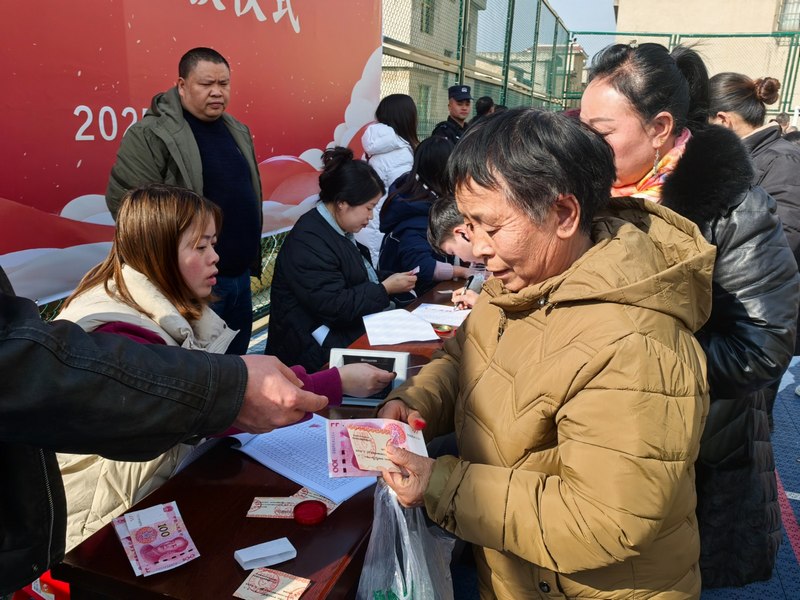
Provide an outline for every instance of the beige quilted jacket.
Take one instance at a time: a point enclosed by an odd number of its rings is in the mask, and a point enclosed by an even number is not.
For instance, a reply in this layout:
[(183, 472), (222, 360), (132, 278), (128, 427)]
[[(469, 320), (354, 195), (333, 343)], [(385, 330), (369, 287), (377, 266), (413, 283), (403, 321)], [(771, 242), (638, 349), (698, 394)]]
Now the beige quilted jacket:
[(460, 457), (438, 458), (425, 497), (426, 510), (434, 521), (477, 547), (481, 597), (523, 600), (536, 598), (673, 599), (700, 598), (698, 531), (695, 516), (694, 464), (708, 406), (705, 357), (693, 334), (709, 317), (715, 250), (689, 221), (656, 204), (629, 199), (612, 201), (593, 224), (594, 246), (564, 273), (514, 294), (506, 292), (499, 281), (489, 280), (469, 318), (439, 356), (397, 393), (400, 398), (423, 413), (428, 423), (426, 437), (456, 431)]
[[(57, 454), (67, 499), (67, 551), (98, 530), (166, 481), (192, 449), (191, 445), (179, 444), (155, 459), (143, 462), (115, 461), (96, 455)], [(223, 320), (206, 307), (200, 319), (191, 323), (184, 318), (161, 292), (141, 273), (126, 265), (122, 268), (126, 286), (136, 302), (151, 314), (152, 318), (138, 311), (105, 292), (103, 286), (98, 286), (77, 297), (57, 318), (74, 322), (87, 331), (92, 331), (104, 323), (121, 322), (136, 325), (157, 334), (169, 345), (223, 354), (237, 332), (227, 327)]]

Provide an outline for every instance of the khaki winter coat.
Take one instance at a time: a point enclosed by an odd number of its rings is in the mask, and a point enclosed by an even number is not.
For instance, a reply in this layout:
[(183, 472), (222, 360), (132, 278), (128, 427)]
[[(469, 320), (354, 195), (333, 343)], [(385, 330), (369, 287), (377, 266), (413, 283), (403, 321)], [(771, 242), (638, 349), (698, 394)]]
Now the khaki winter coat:
[[(136, 462), (110, 460), (97, 455), (57, 454), (67, 499), (67, 551), (125, 511), (152, 491), (163, 485), (194, 447), (187, 444), (179, 444), (153, 460)], [(134, 300), (153, 317), (147, 316), (107, 293), (101, 285), (88, 290), (76, 298), (57, 318), (74, 322), (87, 331), (92, 331), (104, 323), (123, 322), (138, 326), (160, 335), (167, 345), (223, 354), (237, 333), (206, 306), (200, 319), (190, 323), (179, 313), (168, 299), (141, 273), (125, 265), (122, 270), (126, 285)], [(116, 290), (112, 282), (110, 291)]]
[(592, 225), (593, 246), (564, 273), (511, 294), (496, 280), (488, 280), (471, 315), (438, 356), (396, 394), (427, 418), (426, 437), (456, 431), (460, 457), (437, 458), (424, 501), (430, 518), (457, 536), (476, 545), (481, 597), (520, 600), (537, 598), (672, 599), (700, 598), (698, 531), (695, 515), (694, 463), (708, 406), (705, 357), (693, 334), (709, 317), (715, 251), (688, 220), (655, 204), (630, 199), (612, 201)]

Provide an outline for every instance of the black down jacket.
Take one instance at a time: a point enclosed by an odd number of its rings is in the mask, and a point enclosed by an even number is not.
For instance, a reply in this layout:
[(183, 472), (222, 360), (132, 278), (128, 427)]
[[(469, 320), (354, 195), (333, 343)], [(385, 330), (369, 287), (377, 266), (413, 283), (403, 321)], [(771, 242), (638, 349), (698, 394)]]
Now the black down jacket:
[[(777, 202), (777, 208), (787, 240), (796, 260), (800, 265), (800, 147), (782, 138), (780, 126), (775, 125), (752, 133), (742, 140), (745, 146), (749, 150), (755, 170), (754, 183), (764, 188)], [(794, 355), (800, 354), (800, 340), (796, 339)], [(800, 314), (798, 314), (798, 324), (800, 324)]]
[[(390, 305), (389, 295), (381, 284), (370, 281), (364, 259), (369, 260), (369, 251), (365, 246), (351, 241), (328, 224), (315, 207), (298, 220), (284, 242), (278, 255), (271, 290), (271, 302), (269, 332), (265, 353), (274, 355), (287, 364), (304, 366), (308, 372), (316, 372), (328, 362), (331, 347), (345, 348), (365, 332), (362, 316), (382, 311)], [(331, 329), (321, 345), (312, 335), (322, 324)], [(389, 273), (378, 273), (381, 279)]]
[(762, 390), (782, 375), (792, 357), (800, 290), (800, 276), (777, 214), (776, 202), (760, 187), (752, 186), (753, 170), (747, 151), (737, 136), (728, 130), (713, 126), (694, 135), (673, 174), (664, 183), (661, 203), (696, 223), (706, 239), (717, 247), (711, 318), (697, 335), (707, 355), (711, 402), (697, 465), (698, 516), (701, 536), (701, 569), (704, 588), (734, 586), (770, 578), (781, 537), (781, 522), (771, 442)]

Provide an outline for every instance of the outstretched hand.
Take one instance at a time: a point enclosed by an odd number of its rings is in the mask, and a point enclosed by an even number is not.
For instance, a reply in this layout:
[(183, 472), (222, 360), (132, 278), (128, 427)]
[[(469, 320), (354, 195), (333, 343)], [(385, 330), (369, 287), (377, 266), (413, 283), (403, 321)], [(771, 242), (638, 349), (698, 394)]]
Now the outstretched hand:
[(354, 397), (368, 397), (381, 391), (395, 379), (396, 373), (387, 371), (365, 363), (352, 363), (338, 368), (342, 384), (342, 390), (344, 395)]
[(302, 383), (290, 369), (275, 357), (262, 355), (245, 355), (241, 357), (247, 369), (247, 382), (242, 406), (233, 426), (250, 433), (261, 433), (299, 421), (309, 412), (316, 412), (329, 404), (327, 398), (302, 389)]

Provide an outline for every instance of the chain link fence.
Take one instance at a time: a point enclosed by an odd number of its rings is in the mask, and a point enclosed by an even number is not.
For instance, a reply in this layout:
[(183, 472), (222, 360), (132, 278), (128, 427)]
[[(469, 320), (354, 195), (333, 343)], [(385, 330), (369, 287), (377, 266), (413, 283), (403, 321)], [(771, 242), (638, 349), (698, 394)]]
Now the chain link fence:
[(262, 237), (261, 243), (262, 269), (259, 277), (251, 276), (251, 288), (253, 299), (253, 304), (254, 320), (265, 316), (269, 313), (270, 303), (270, 293), (271, 285), (274, 273), (275, 263), (279, 251), (289, 231), (285, 231)]
[(586, 56), (572, 56), (577, 47), (571, 42), (569, 32), (545, 0), (383, 0), (383, 53), (381, 97), (394, 93), (408, 94), (415, 100), (418, 109), (420, 138), (427, 137), (437, 122), (447, 118), (447, 88), (458, 82), (472, 86), (472, 97), (490, 96), (497, 103), (511, 107), (532, 106), (555, 109), (562, 109), (567, 82), (579, 76)]
[[(774, 77), (782, 83), (779, 101), (775, 104), (767, 107), (769, 118), (780, 112), (793, 112), (800, 104), (800, 92), (797, 88), (797, 74), (800, 63), (800, 32), (778, 32), (770, 34), (699, 34), (687, 33), (655, 34), (636, 32), (573, 32), (573, 45), (579, 45), (589, 55), (612, 43), (635, 43), (656, 42), (670, 49), (680, 44), (691, 47), (698, 52), (703, 59), (711, 76), (728, 71), (742, 73), (754, 79), (767, 76)], [(586, 69), (577, 80), (568, 82), (564, 102), (570, 106), (577, 106), (586, 81)]]

